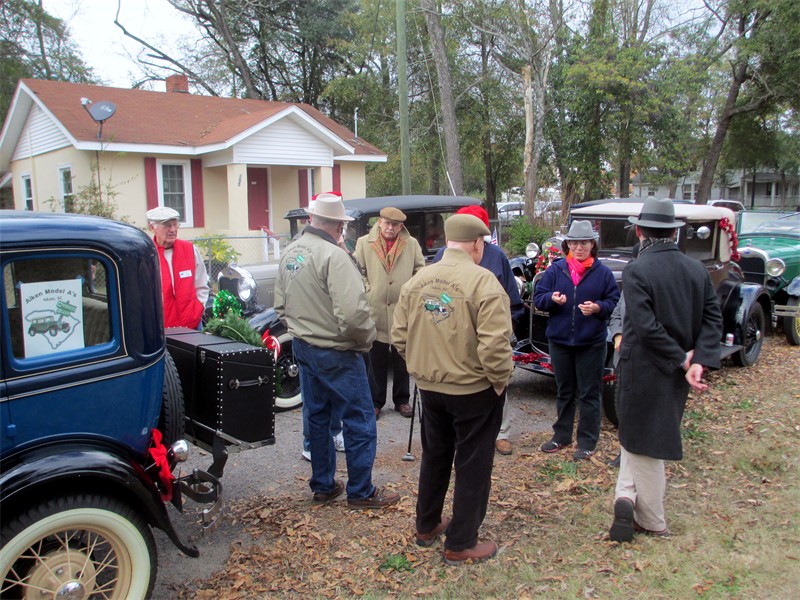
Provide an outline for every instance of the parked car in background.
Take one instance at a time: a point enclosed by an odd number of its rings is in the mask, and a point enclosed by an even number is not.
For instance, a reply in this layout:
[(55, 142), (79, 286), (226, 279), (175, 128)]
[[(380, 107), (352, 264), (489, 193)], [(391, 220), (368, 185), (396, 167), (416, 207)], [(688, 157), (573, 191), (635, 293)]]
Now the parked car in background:
[[(772, 306), (766, 288), (760, 283), (747, 281), (739, 265), (732, 259), (736, 252), (734, 232), (734, 216), (730, 209), (684, 203), (675, 203), (676, 219), (686, 222), (686, 226), (678, 230), (677, 243), (682, 252), (702, 262), (708, 271), (720, 302), (723, 318), (723, 329), (720, 345), (722, 357), (731, 357), (735, 364), (742, 366), (752, 365), (757, 361), (772, 312)], [(638, 201), (612, 199), (575, 205), (570, 212), (569, 220), (584, 219), (591, 221), (595, 230), (599, 233), (599, 259), (613, 271), (619, 285), (623, 289), (622, 270), (632, 260), (633, 246), (639, 241), (627, 217), (639, 215), (643, 203)], [(515, 348), (515, 360), (518, 366), (545, 375), (552, 375), (546, 331), (548, 314), (532, 308), (528, 337)], [(526, 266), (534, 289), (549, 261), (549, 255), (560, 255), (561, 237), (553, 237), (545, 243), (544, 258), (537, 247), (531, 247)], [(616, 425), (616, 413), (614, 399), (616, 391), (615, 380), (611, 360), (614, 349), (609, 346), (603, 403), (605, 415)], [(726, 343), (730, 334), (733, 343)]]
[(800, 345), (800, 213), (780, 216), (772, 212), (772, 219), (761, 222), (748, 232), (740, 234), (739, 249), (741, 257), (739, 262), (747, 281), (763, 285), (769, 293), (773, 303), (773, 315), (776, 325), (782, 329), (789, 343), (793, 345)]
[(745, 210), (744, 206), (741, 202), (736, 200), (717, 199), (715, 200), (709, 200), (707, 204), (709, 206), (714, 206), (718, 207), (727, 208), (732, 211), (736, 215)]
[(506, 223), (516, 218), (524, 215), (525, 209), (525, 202), (504, 202), (502, 203), (498, 203), (497, 216), (501, 223)]
[(534, 216), (539, 217), (547, 218), (561, 214), (563, 203), (561, 200), (547, 200), (545, 201), (536, 201), (534, 208)]

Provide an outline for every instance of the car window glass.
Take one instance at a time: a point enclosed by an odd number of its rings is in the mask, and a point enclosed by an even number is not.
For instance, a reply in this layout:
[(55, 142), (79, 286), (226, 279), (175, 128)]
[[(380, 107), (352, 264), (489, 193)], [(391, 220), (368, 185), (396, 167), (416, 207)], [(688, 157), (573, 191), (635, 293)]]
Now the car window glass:
[(444, 221), (447, 215), (440, 213), (427, 213), (425, 216), (425, 248), (430, 251), (445, 246)]
[(87, 257), (59, 258), (14, 259), (3, 266), (3, 282), (11, 350), (14, 358), (23, 359), (95, 346), (111, 341), (111, 332), (108, 299), (108, 275), (106, 267), (102, 261)]

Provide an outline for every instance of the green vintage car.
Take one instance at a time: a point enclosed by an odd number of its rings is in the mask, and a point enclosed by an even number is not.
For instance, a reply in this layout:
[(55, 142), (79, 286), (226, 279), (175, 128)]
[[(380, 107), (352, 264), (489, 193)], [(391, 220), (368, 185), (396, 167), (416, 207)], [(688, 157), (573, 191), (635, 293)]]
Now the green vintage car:
[(800, 212), (787, 215), (775, 214), (751, 214), (747, 211), (740, 216), (739, 250), (741, 257), (739, 263), (745, 275), (746, 280), (764, 285), (770, 294), (774, 306), (773, 315), (777, 327), (781, 328), (790, 344), (800, 346)]

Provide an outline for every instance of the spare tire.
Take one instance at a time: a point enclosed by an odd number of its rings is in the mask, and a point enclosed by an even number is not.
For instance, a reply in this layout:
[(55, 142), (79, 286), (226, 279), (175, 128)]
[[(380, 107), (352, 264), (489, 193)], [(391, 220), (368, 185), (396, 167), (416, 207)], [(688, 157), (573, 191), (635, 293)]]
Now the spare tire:
[(183, 438), (185, 431), (185, 408), (180, 378), (175, 364), (169, 352), (165, 352), (165, 363), (161, 411), (159, 417), (158, 428), (162, 435), (163, 444), (168, 447), (174, 442)]

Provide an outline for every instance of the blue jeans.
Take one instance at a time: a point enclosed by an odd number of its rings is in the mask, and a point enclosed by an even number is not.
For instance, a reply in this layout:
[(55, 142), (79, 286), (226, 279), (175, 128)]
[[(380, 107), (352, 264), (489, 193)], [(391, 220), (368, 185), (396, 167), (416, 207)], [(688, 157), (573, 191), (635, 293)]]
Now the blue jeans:
[[(301, 382), (302, 414), (303, 451), (310, 451), (309, 431), (308, 420), (308, 409), (302, 389), (302, 384)], [(342, 422), (335, 410), (334, 409), (332, 416), (330, 434), (332, 438), (338, 435), (342, 432)]]
[(368, 498), (374, 494), (375, 488), (372, 482), (372, 468), (376, 453), (377, 431), (374, 412), (364, 359), (359, 352), (315, 347), (298, 338), (293, 339), (294, 356), (300, 367), (301, 384), (308, 413), (308, 430), (311, 456), (312, 476), (309, 483), (313, 492), (327, 493), (333, 490), (336, 470), (336, 452), (330, 432), (334, 412), (341, 416), (348, 476), (347, 497), (352, 500)]
[(557, 420), (553, 427), (555, 441), (565, 445), (571, 443), (576, 410), (580, 412), (577, 434), (578, 449), (594, 451), (598, 440), (602, 416), (600, 411), (606, 350), (606, 342), (585, 346), (569, 346), (555, 343), (551, 341), (549, 345), (550, 355), (557, 386)]

